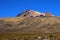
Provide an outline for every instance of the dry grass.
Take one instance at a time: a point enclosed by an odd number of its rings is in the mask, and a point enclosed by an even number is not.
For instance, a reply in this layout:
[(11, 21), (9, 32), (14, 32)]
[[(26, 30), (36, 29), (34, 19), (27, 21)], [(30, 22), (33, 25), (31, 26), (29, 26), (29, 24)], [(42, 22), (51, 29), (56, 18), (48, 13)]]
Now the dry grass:
[[(16, 17), (16, 18), (3, 18), (3, 19), (0, 19), (0, 40), (3, 40), (3, 37), (5, 40), (18, 40), (19, 39), (19, 40), (34, 40), (34, 39), (37, 39), (38, 36), (41, 36), (42, 38), (45, 37), (45, 36), (49, 38), (50, 37), (50, 35), (53, 35), (53, 38), (55, 38), (56, 36), (57, 40), (59, 39), (60, 40), (59, 38), (60, 38), (60, 17), (28, 17), (28, 18), (25, 18), (25, 17)], [(16, 38), (16, 39), (15, 38)], [(55, 39), (54, 39), (55, 40)]]
[[(46, 39), (52, 40), (50, 39), (55, 40), (60, 40), (60, 35), (54, 33), (52, 34), (48, 33), (50, 34), (45, 33), (44, 35), (44, 33), (36, 34), (29, 34), (25, 33), (27, 34), (23, 33), (22, 34), (20, 33), (6, 33), (8, 34), (4, 33), (6, 34), (1, 34), (0, 36), (0, 40), (38, 40), (38, 39), (42, 40), (48, 38)], [(37, 37), (41, 37), (41, 39), (39, 38)]]

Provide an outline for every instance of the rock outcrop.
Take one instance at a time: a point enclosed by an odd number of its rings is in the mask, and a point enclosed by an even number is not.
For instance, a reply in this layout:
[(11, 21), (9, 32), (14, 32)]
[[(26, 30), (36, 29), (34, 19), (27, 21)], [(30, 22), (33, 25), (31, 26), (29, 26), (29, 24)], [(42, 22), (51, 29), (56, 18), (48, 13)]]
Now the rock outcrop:
[(17, 17), (20, 17), (18, 16), (23, 17), (35, 17), (46, 16), (48, 17), (53, 16), (53, 15), (47, 12), (43, 13), (42, 13), (35, 11), (31, 10), (27, 10), (23, 12), (18, 14)]

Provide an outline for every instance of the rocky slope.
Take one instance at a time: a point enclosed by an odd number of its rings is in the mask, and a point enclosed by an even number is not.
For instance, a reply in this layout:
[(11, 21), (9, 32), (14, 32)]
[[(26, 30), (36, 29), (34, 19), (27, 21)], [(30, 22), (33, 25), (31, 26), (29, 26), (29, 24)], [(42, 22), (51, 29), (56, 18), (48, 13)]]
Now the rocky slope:
[(48, 16), (46, 17), (54, 16), (48, 12), (43, 13), (32, 10), (27, 10), (25, 11), (24, 11), (18, 14), (17, 17), (33, 17), (44, 16)]

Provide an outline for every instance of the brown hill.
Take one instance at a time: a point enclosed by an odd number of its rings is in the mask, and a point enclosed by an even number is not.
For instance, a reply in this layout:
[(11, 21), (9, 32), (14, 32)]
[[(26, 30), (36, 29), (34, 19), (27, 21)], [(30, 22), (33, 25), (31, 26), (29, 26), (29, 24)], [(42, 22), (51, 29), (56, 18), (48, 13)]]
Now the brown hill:
[(0, 19), (0, 32), (14, 32), (27, 33), (60, 33), (60, 17), (27, 17), (29, 18), (23, 17), (17, 17), (15, 18), (6, 18)]

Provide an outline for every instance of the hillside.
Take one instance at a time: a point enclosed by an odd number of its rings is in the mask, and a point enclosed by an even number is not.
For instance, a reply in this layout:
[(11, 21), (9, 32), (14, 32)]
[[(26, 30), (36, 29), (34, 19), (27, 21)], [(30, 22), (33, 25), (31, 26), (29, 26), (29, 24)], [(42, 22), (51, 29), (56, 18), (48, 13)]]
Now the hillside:
[(5, 32), (8, 31), (9, 33), (10, 29), (12, 32), (14, 30), (16, 32), (22, 32), (31, 33), (29, 32), (36, 33), (59, 33), (60, 31), (60, 17), (27, 17), (29, 18), (23, 17), (17, 17), (15, 18), (6, 18), (0, 19), (0, 31), (4, 32), (5, 30)]
[(14, 18), (4, 18), (0, 19), (0, 40), (36, 40), (40, 39), (40, 36), (42, 40), (45, 40), (43, 39), (48, 40), (45, 38), (49, 38), (47, 39), (50, 40), (52, 37), (52, 40), (56, 40), (54, 39), (59, 40), (60, 40), (60, 17), (18, 17)]

